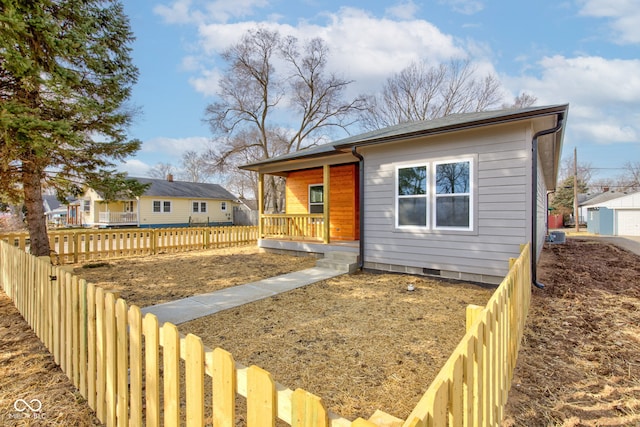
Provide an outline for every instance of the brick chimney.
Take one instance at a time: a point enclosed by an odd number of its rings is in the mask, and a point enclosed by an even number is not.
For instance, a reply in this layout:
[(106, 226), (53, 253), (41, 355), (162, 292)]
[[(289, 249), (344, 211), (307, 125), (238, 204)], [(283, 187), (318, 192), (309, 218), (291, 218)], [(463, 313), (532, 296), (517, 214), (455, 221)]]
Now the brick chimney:
[(173, 174), (168, 174), (167, 177), (167, 181), (169, 182), (173, 182)]

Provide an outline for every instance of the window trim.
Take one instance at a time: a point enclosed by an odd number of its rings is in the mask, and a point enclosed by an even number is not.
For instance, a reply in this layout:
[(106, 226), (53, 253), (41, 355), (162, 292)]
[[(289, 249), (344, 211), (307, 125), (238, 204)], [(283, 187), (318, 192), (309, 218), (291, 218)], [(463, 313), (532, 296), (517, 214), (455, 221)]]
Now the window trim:
[[(471, 157), (457, 157), (452, 159), (436, 160), (432, 161), (433, 167), (433, 177), (432, 181), (433, 187), (433, 201), (432, 206), (433, 216), (433, 229), (436, 230), (461, 231), (474, 231), (474, 218), (475, 214), (474, 201), (474, 193), (475, 189), (474, 176), (474, 159)], [(440, 195), (437, 193), (436, 180), (437, 166), (443, 164), (462, 163), (467, 162), (469, 163), (469, 188), (467, 193), (450, 193)], [(437, 226), (437, 199), (440, 197), (465, 197), (465, 196), (469, 197), (469, 227), (449, 226)]]
[[(152, 200), (152, 213), (155, 214), (159, 214), (172, 213), (172, 201), (170, 200), (164, 200), (158, 199), (156, 200)], [(159, 205), (159, 210), (155, 210), (155, 204), (158, 203)], [(166, 204), (168, 203), (169, 210), (165, 210)]]
[(191, 212), (194, 213), (208, 213), (208, 205), (206, 201), (201, 201), (193, 200), (191, 204)]
[(227, 210), (227, 202), (225, 201), (221, 201), (221, 211), (226, 212)]
[[(477, 180), (476, 171), (477, 155), (470, 154), (450, 157), (445, 157), (430, 159), (419, 162), (403, 163), (399, 163), (395, 165), (394, 187), (394, 225), (396, 230), (400, 231), (411, 230), (418, 231), (468, 233), (472, 233), (476, 232), (476, 219), (477, 211), (476, 202)], [(469, 196), (469, 227), (436, 226), (437, 215), (436, 172), (436, 168), (438, 164), (458, 163), (469, 162), (469, 189), (468, 193), (457, 193), (461, 196)], [(410, 225), (399, 225), (399, 200), (404, 197), (418, 197), (417, 195), (407, 196), (399, 196), (399, 170), (413, 167), (426, 167), (427, 178), (426, 195), (418, 195), (426, 198), (426, 226)], [(449, 194), (444, 194), (439, 197), (452, 196)]]
[[(324, 208), (325, 204), (324, 197), (324, 184), (322, 183), (318, 183), (314, 184), (309, 184), (308, 187), (307, 200), (308, 198), (308, 204), (307, 206), (309, 214), (311, 214), (311, 206), (322, 206), (322, 213), (324, 213)], [(322, 189), (322, 202), (320, 203), (317, 202), (313, 203), (311, 201), (311, 191), (312, 187), (321, 187)]]
[[(398, 229), (408, 229), (429, 230), (430, 226), (430, 215), (429, 202), (431, 189), (430, 187), (431, 179), (429, 162), (423, 162), (421, 163), (417, 163), (398, 165), (396, 166), (395, 175), (395, 186), (394, 190), (395, 202), (395, 227)], [(399, 171), (402, 169), (416, 168), (417, 167), (426, 167), (426, 177), (427, 181), (424, 195), (399, 195), (399, 179), (400, 175)], [(399, 201), (403, 198), (416, 198), (418, 197), (426, 199), (425, 212), (425, 226), (417, 225), (403, 225), (399, 224), (400, 217), (399, 212)]]

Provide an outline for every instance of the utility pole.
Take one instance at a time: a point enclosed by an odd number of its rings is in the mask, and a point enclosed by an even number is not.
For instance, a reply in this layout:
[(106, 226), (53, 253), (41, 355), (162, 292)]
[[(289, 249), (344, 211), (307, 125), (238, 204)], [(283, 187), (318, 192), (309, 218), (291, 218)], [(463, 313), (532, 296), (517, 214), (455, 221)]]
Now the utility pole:
[(573, 184), (574, 190), (574, 212), (575, 232), (579, 232), (579, 217), (578, 194), (578, 185), (577, 162), (577, 147), (574, 147), (574, 186)]

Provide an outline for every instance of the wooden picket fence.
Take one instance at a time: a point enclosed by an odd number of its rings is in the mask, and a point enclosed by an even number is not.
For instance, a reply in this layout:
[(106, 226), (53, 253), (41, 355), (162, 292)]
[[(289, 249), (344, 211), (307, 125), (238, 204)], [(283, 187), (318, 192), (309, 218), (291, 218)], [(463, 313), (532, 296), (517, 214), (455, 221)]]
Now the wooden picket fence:
[[(107, 229), (92, 230), (86, 229), (60, 230), (53, 230), (48, 232), (50, 246), (60, 264), (84, 262), (97, 259), (115, 258), (163, 253), (170, 253), (245, 245), (256, 243), (258, 236), (258, 226), (220, 226), (214, 227), (141, 228)], [(0, 233), (0, 239), (24, 250), (28, 250), (29, 242), (29, 236), (27, 232)]]
[(522, 247), (519, 258), (510, 260), (510, 270), (490, 299), (485, 307), (473, 306), (467, 307), (467, 332), (407, 419), (402, 427), (433, 426), (498, 426), (501, 422), (511, 384), (530, 303), (531, 292), (530, 247), (528, 244)]
[[(37, 258), (4, 241), (0, 241), (0, 284), (38, 336), (102, 422), (108, 426), (181, 426), (200, 426), (233, 427), (240, 407), (247, 426), (274, 426), (277, 418), (292, 426), (372, 427), (377, 425), (410, 427), (425, 426), (495, 426), (501, 423), (530, 301), (529, 245), (525, 246), (520, 257), (512, 261), (510, 271), (485, 307), (468, 307), (467, 312), (467, 333), (408, 418), (402, 421), (379, 411), (369, 420), (359, 419), (350, 421), (326, 410), (321, 399), (302, 389), (292, 390), (274, 382), (270, 373), (256, 366), (246, 367), (235, 361), (231, 354), (221, 349), (206, 349), (198, 336), (181, 337), (175, 325), (166, 322), (161, 327), (153, 313), (142, 316), (139, 308), (73, 275), (60, 266), (52, 266), (48, 258)], [(244, 397), (246, 405), (237, 406), (238, 396)]]

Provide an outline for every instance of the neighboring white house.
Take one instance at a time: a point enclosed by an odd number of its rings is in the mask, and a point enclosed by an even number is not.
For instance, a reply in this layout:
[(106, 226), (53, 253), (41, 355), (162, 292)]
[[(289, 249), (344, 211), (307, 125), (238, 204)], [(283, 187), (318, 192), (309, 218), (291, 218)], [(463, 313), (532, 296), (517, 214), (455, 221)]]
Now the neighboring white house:
[(90, 188), (77, 201), (81, 225), (89, 227), (111, 227), (136, 226), (145, 228), (152, 227), (178, 227), (194, 225), (234, 225), (233, 210), (239, 203), (238, 198), (218, 184), (200, 183), (174, 181), (170, 175), (167, 180), (135, 177), (134, 179), (143, 184), (150, 184), (149, 188), (138, 198), (105, 202), (101, 194)]
[(55, 195), (43, 195), (43, 205), (46, 217), (49, 224), (56, 226), (60, 226), (66, 224), (67, 207), (60, 202)]
[(640, 236), (640, 192), (627, 195), (622, 195), (607, 201), (597, 200), (591, 201), (582, 206), (587, 209), (587, 225), (589, 231), (598, 234), (628, 236)]
[(510, 258), (519, 256), (521, 244), (532, 242), (532, 280), (536, 283), (535, 265), (546, 237), (547, 193), (555, 189), (568, 110), (568, 104), (452, 115), (434, 120), (400, 124), (241, 167), (259, 173), (259, 181), (263, 186), (266, 174), (286, 177), (286, 213), (269, 215), (262, 210), (263, 200), (259, 200), (260, 218), (260, 247), (267, 249), (325, 253), (332, 250), (358, 250), (362, 267), (377, 270), (434, 275), (446, 278), (498, 284), (508, 271)]

